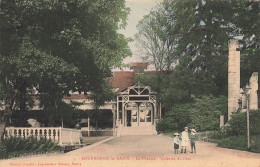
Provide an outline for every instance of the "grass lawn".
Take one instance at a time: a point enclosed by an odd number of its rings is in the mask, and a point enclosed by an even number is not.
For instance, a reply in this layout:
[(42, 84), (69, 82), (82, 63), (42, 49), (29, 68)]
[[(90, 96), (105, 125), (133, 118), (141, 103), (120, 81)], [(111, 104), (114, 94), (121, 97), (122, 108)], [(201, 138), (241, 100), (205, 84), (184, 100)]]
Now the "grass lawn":
[[(220, 147), (229, 148), (233, 149), (240, 150), (248, 151), (247, 146), (247, 136), (230, 136), (224, 139), (209, 139), (210, 142), (218, 143), (216, 144)], [(251, 136), (251, 152), (260, 153), (260, 135), (253, 135), (255, 136)]]
[(170, 131), (165, 131), (163, 134), (167, 136), (173, 136), (174, 133), (178, 132), (180, 134), (182, 133), (177, 131), (176, 129), (176, 131), (174, 130)]

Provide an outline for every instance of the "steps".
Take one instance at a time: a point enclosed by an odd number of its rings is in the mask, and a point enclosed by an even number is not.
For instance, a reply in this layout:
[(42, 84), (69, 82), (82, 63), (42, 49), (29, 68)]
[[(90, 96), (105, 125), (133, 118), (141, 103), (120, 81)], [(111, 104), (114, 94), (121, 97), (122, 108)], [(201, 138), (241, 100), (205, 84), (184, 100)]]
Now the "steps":
[(124, 136), (139, 135), (155, 135), (153, 128), (153, 126), (151, 125), (149, 126), (145, 126), (141, 127), (143, 126), (137, 127), (122, 127), (121, 135), (119, 136)]

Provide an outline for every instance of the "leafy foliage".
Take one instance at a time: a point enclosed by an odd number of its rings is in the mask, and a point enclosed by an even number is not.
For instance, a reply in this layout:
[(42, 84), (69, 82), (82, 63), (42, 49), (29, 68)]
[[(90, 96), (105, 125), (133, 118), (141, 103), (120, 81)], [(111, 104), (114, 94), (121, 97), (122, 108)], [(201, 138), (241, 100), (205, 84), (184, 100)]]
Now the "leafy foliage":
[(227, 98), (223, 96), (218, 97), (216, 98), (211, 95), (207, 96), (205, 95), (198, 98), (194, 98), (195, 102), (190, 112), (191, 116), (191, 122), (189, 125), (200, 131), (211, 130), (218, 129), (219, 127), (219, 121), (220, 115), (221, 115), (227, 112)]
[(181, 131), (186, 126), (190, 123), (190, 111), (192, 107), (192, 104), (186, 103), (188, 104), (177, 104), (173, 106), (171, 110), (167, 112), (165, 118), (164, 118), (158, 122), (156, 127), (157, 129), (157, 131), (177, 130)]
[(209, 79), (207, 78), (211, 77), (206, 74), (208, 73), (200, 72), (195, 72), (186, 66), (184, 65), (188, 62), (187, 61), (183, 59), (180, 63), (180, 65), (176, 66), (174, 71), (166, 78), (162, 80), (162, 84), (163, 88), (161, 91), (162, 101), (164, 102), (163, 104), (167, 109), (171, 109), (172, 104), (181, 103), (187, 103), (192, 102), (192, 95), (197, 96), (204, 94), (210, 94), (215, 88), (213, 87), (214, 83)]
[(193, 97), (194, 102), (190, 103), (181, 103), (173, 105), (171, 109), (167, 111), (165, 118), (159, 121), (158, 125), (157, 123), (158, 130), (162, 131), (167, 130), (182, 130), (186, 126), (194, 128), (198, 131), (213, 130), (217, 130), (219, 127), (219, 119), (220, 115), (225, 113), (227, 109), (227, 98), (223, 96), (217, 97), (215, 97), (211, 95), (204, 95), (200, 97)]
[(37, 153), (45, 153), (49, 151), (58, 151), (61, 149), (60, 148), (57, 143), (55, 143), (50, 140), (42, 139), (38, 140), (32, 137), (25, 139), (17, 137), (9, 137), (11, 138), (7, 138), (0, 141), (0, 159), (7, 158), (16, 157), (24, 154)]
[[(175, 63), (172, 73), (167, 77), (159, 79), (161, 86), (159, 98), (166, 109), (166, 116), (171, 114), (176, 104), (193, 103), (189, 111), (191, 122), (188, 124), (200, 130), (217, 130), (219, 125), (219, 115), (222, 114), (226, 115), (227, 105), (227, 97), (228, 57), (228, 43), (230, 39), (238, 39), (240, 45), (241, 61), (241, 85), (245, 85), (252, 73), (253, 72), (260, 72), (259, 48), (259, 35), (260, 31), (259, 26), (259, 17), (260, 5), (259, 1), (249, 1), (245, 0), (239, 1), (228, 1), (224, 0), (214, 1), (194, 0), (190, 1), (184, 0), (176, 0), (174, 1), (164, 2), (158, 5), (149, 15), (145, 16), (139, 24), (140, 31), (139, 36), (146, 34), (145, 30), (150, 30), (152, 35), (159, 36), (150, 42), (156, 42), (165, 39), (160, 37), (166, 37), (170, 45), (174, 46), (172, 52), (167, 53), (173, 53), (177, 61), (172, 61), (167, 64)], [(158, 125), (166, 129), (170, 127), (176, 128), (177, 125), (173, 118), (165, 117), (165, 123), (161, 122)], [(151, 79), (151, 85), (157, 82)], [(162, 8), (167, 14), (162, 15)], [(169, 28), (167, 24), (172, 24)], [(152, 54), (156, 54), (155, 50)], [(148, 33), (147, 37), (150, 37)]]
[(143, 53), (142, 58), (146, 61), (150, 61), (155, 67), (156, 71), (167, 71), (171, 70), (173, 62), (176, 62), (178, 59), (177, 55), (173, 52), (176, 46), (176, 41), (173, 35), (172, 31), (175, 22), (171, 19), (172, 11), (168, 3), (162, 3), (158, 4), (155, 8), (151, 10), (149, 14), (144, 16), (142, 20), (140, 20), (137, 26), (138, 32), (135, 36), (136, 41), (137, 40), (141, 53)]
[[(41, 0), (2, 0), (0, 3), (0, 18), (1, 22), (0, 27), (0, 77), (5, 79), (0, 81), (0, 92), (2, 100), (7, 100), (14, 89), (18, 89), (19, 98), (16, 99), (17, 109), (24, 111), (29, 108), (27, 103), (33, 94), (40, 93), (41, 106), (46, 110), (53, 111), (58, 105), (62, 104), (61, 100), (64, 95), (68, 95), (69, 91), (88, 92), (96, 92), (106, 94), (107, 92), (104, 88), (105, 82), (104, 78), (110, 76), (112, 67), (117, 66), (121, 66), (123, 57), (131, 55), (127, 45), (128, 41), (122, 34), (118, 34), (118, 30), (125, 27), (127, 14), (129, 13), (129, 9), (125, 7), (125, 1), (117, 0), (108, 1), (74, 0), (63, 1)], [(108, 97), (104, 98), (98, 98), (100, 104)]]
[[(246, 135), (247, 133), (247, 117), (246, 113), (237, 113), (232, 115), (230, 122), (229, 121), (232, 131), (232, 135)], [(250, 122), (250, 132), (253, 136), (254, 135), (260, 134), (260, 128), (259, 130), (260, 124), (260, 114), (259, 110), (251, 110), (249, 115), (251, 116), (249, 118)]]
[[(218, 146), (223, 147), (242, 150), (248, 150), (247, 145), (247, 120), (246, 113), (242, 112), (244, 113), (238, 113), (234, 114), (231, 116), (231, 120), (229, 122), (230, 126), (222, 127), (221, 129), (214, 131), (209, 132), (210, 141), (218, 143)], [(259, 131), (260, 123), (260, 114), (259, 110), (251, 110), (250, 113), (250, 119), (249, 117), (250, 123), (250, 139), (251, 147), (249, 151), (255, 152), (259, 153), (260, 151), (260, 129)]]
[(246, 136), (232, 136), (228, 137), (224, 139), (212, 139), (211, 141), (215, 142), (221, 147), (234, 149), (247, 151), (245, 150), (247, 150), (247, 141), (246, 143), (247, 139)]
[(250, 150), (248, 150), (247, 145), (247, 137), (245, 136), (230, 136), (226, 138), (218, 139), (210, 139), (211, 142), (217, 143), (219, 147), (222, 147), (227, 148), (240, 150), (249, 151), (257, 153), (260, 153), (260, 143), (259, 141), (260, 135), (253, 135), (255, 136), (250, 136), (252, 137), (252, 141), (255, 141), (250, 144), (252, 144)]

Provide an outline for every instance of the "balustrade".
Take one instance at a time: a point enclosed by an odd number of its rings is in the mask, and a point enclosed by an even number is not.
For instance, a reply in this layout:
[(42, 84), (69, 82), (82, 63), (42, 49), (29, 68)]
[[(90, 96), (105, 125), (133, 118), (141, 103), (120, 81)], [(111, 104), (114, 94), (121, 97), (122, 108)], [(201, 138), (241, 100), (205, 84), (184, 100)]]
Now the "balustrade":
[(60, 145), (74, 145), (81, 144), (80, 137), (81, 139), (81, 131), (79, 130), (65, 128), (57, 127), (42, 127), (36, 128), (18, 127), (7, 127), (6, 129), (5, 138), (11, 137), (11, 136), (15, 137), (19, 137), (24, 138), (33, 137), (39, 140), (40, 139), (48, 139), (58, 143)]

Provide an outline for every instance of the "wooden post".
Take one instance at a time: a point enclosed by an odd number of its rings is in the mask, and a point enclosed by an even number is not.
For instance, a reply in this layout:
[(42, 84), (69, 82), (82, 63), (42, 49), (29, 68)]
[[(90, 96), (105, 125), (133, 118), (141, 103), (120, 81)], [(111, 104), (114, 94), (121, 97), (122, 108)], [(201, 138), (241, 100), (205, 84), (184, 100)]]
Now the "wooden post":
[(117, 123), (119, 119), (119, 97), (117, 95)]
[(154, 124), (155, 115), (154, 112), (156, 111), (152, 110), (151, 111), (151, 122), (153, 126)]
[(125, 123), (125, 119), (124, 106), (124, 102), (122, 102), (122, 123), (123, 127), (125, 124), (124, 121)]
[(88, 116), (88, 137), (90, 137), (90, 120)]
[(127, 112), (128, 111), (124, 110), (125, 118), (124, 122), (124, 126), (127, 126)]
[(250, 134), (249, 119), (249, 108), (250, 110), (249, 105), (249, 96), (251, 95), (247, 94), (247, 141), (248, 149), (249, 151), (251, 147), (250, 142)]

